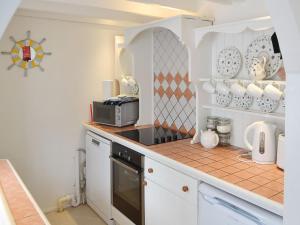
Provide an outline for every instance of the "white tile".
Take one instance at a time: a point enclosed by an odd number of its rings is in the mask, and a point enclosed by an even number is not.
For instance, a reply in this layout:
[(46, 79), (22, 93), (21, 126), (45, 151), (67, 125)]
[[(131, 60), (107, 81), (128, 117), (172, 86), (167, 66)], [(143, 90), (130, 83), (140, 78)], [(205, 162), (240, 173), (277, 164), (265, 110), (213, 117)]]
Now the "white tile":
[(179, 117), (183, 124), (187, 119), (187, 116), (185, 112), (184, 111), (180, 111), (182, 112), (179, 114)]
[(183, 80), (179, 85), (179, 87), (182, 93), (183, 92), (186, 90), (187, 86), (185, 82)]

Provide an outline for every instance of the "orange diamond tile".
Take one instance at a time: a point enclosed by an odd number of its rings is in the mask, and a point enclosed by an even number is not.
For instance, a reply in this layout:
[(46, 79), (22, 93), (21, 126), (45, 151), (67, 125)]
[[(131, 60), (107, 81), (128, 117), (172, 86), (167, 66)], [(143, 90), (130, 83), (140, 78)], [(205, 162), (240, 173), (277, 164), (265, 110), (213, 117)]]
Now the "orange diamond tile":
[(157, 78), (161, 84), (162, 84), (162, 83), (165, 78), (163, 74), (161, 73), (160, 72)]
[(157, 91), (160, 97), (162, 97), (164, 95), (164, 91), (162, 86), (160, 86)]
[(175, 75), (175, 79), (174, 79), (177, 85), (179, 85), (182, 81), (183, 80), (182, 76), (178, 73)]
[(193, 97), (193, 93), (191, 92), (189, 88), (188, 88), (184, 91), (184, 95), (187, 100), (189, 100)]
[(183, 81), (184, 79), (184, 81), (187, 85), (190, 84), (189, 77), (188, 73), (187, 72), (184, 76)]
[(183, 93), (181, 91), (179, 87), (177, 87), (174, 92), (175, 96), (178, 100), (181, 98)]
[(174, 94), (171, 88), (169, 86), (166, 90), (166, 92), (165, 92), (168, 98), (171, 98), (173, 95)]
[(173, 80), (174, 79), (172, 74), (171, 73), (167, 73), (169, 74), (166, 76), (166, 79), (169, 85), (170, 85)]

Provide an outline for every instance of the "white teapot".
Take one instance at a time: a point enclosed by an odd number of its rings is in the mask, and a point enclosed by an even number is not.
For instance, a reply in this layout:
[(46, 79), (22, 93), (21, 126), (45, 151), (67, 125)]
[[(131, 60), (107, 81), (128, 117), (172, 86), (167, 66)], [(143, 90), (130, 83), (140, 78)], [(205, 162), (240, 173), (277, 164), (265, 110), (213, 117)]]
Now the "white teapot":
[(266, 70), (267, 59), (264, 55), (263, 57), (259, 59), (260, 58), (253, 58), (253, 61), (251, 67), (249, 68), (250, 76), (252, 80), (262, 80), (267, 77)]
[(208, 149), (213, 148), (217, 146), (219, 142), (219, 137), (216, 133), (216, 132), (211, 130), (210, 128), (209, 130), (205, 131), (201, 130), (201, 132), (200, 141), (203, 146), (203, 147), (208, 148)]

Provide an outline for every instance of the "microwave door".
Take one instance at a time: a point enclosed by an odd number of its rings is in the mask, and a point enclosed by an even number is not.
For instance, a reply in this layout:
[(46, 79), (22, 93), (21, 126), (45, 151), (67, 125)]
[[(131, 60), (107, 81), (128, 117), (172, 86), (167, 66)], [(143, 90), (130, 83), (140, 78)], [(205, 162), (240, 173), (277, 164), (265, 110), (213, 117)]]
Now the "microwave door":
[(98, 102), (100, 103), (94, 103), (94, 111), (93, 109), (94, 117), (94, 121), (98, 123), (110, 125), (115, 125), (116, 121), (115, 114), (116, 107), (113, 105), (103, 105), (105, 104)]

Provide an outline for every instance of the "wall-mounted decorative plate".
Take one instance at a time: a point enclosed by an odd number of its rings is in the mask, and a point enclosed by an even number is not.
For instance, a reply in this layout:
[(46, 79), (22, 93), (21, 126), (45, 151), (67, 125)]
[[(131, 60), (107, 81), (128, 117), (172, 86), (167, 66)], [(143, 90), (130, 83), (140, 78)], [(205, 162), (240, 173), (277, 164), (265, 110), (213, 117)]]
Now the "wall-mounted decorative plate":
[(254, 58), (261, 58), (265, 56), (267, 59), (267, 63), (265, 68), (267, 77), (266, 75), (265, 79), (269, 79), (273, 77), (278, 71), (281, 68), (282, 64), (281, 54), (279, 53), (274, 53), (273, 45), (271, 40), (271, 36), (269, 35), (264, 35), (262, 36), (261, 36), (256, 39), (249, 45), (245, 55), (245, 63), (248, 70), (249, 71), (250, 70), (253, 63)]
[(235, 47), (229, 47), (224, 49), (219, 53), (216, 64), (218, 74), (224, 78), (232, 78), (236, 76), (239, 72), (242, 64), (242, 57), (240, 51)]
[(3, 55), (9, 55), (11, 56), (12, 64), (8, 67), (8, 71), (9, 70), (15, 66), (17, 66), (24, 70), (24, 76), (27, 76), (28, 72), (29, 69), (38, 68), (42, 71), (44, 71), (44, 69), (41, 65), (42, 60), (43, 60), (45, 55), (51, 55), (51, 53), (49, 52), (44, 52), (42, 45), (46, 40), (44, 37), (40, 42), (35, 41), (30, 38), (30, 30), (29, 32), (28, 30), (26, 39), (17, 41), (11, 36), (10, 39), (14, 44), (12, 48), (9, 52), (2, 52)]

